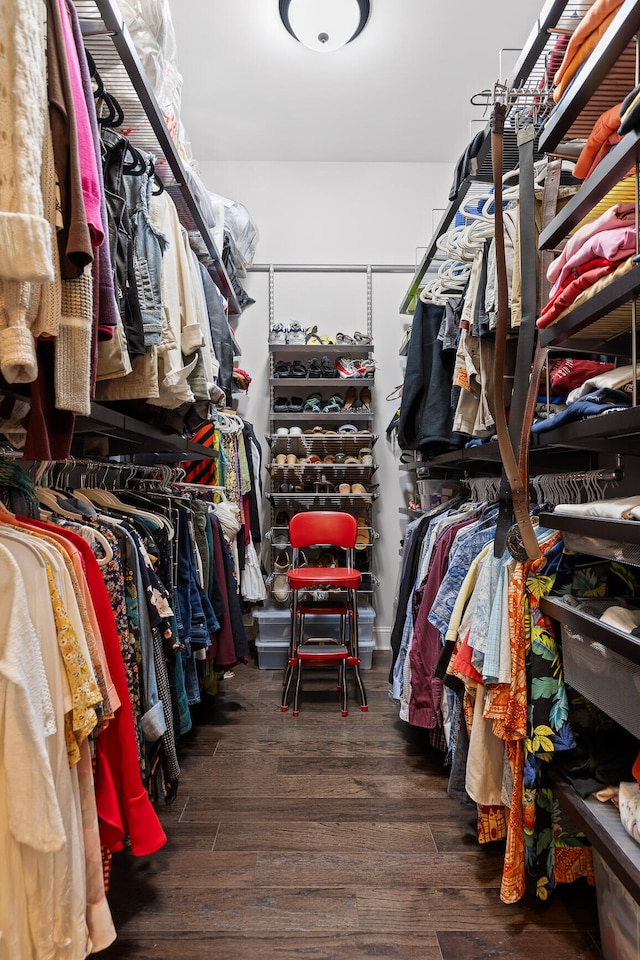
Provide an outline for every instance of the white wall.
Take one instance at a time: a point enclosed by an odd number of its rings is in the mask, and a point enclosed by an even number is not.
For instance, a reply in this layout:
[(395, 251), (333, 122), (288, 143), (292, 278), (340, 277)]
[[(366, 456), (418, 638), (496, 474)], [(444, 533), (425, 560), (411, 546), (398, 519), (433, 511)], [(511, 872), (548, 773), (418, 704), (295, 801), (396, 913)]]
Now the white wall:
[[(208, 189), (245, 203), (261, 234), (255, 263), (296, 264), (415, 264), (417, 248), (427, 245), (441, 209), (445, 206), (453, 170), (450, 164), (388, 163), (202, 162), (199, 170)], [(377, 367), (373, 397), (376, 414), (374, 429), (380, 436), (375, 451), (380, 496), (374, 506), (374, 525), (381, 535), (375, 550), (374, 571), (382, 583), (375, 598), (377, 647), (388, 647), (399, 562), (399, 545), (403, 526), (398, 510), (408, 500), (402, 489), (408, 478), (397, 470), (397, 454), (386, 441), (385, 428), (399, 404), (384, 399), (402, 380), (402, 362), (397, 352), (406, 320), (398, 312), (411, 275), (393, 274), (373, 276), (373, 332)], [(275, 318), (285, 323), (297, 318), (305, 327), (316, 323), (321, 332), (366, 330), (366, 283), (364, 275), (306, 274), (275, 274)], [(263, 439), (268, 427), (268, 334), (269, 312), (267, 274), (254, 273), (241, 282), (256, 301), (238, 321), (238, 336), (243, 352), (240, 364), (253, 378), (248, 396), (240, 399), (239, 412), (254, 424), (258, 438)]]

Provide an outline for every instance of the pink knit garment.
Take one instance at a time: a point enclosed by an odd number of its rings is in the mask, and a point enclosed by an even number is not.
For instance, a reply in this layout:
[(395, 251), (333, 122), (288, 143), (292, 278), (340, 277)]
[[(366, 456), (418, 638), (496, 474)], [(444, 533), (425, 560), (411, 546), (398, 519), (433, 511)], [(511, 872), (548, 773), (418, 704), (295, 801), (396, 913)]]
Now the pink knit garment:
[(76, 119), (78, 147), (84, 204), (93, 247), (99, 247), (104, 241), (105, 231), (101, 215), (101, 193), (103, 186), (101, 172), (98, 171), (92, 133), (83, 90), (80, 68), (69, 13), (64, 0), (58, 0), (61, 14), (65, 46), (66, 50)]
[(595, 258), (601, 257), (608, 260), (617, 261), (625, 259), (635, 253), (636, 241), (636, 231), (635, 222), (627, 226), (619, 226), (613, 229), (605, 229), (588, 237), (572, 254), (565, 262), (550, 292), (550, 299), (552, 299), (574, 269)]
[[(609, 208), (599, 217), (580, 228), (568, 241), (560, 256), (551, 263), (547, 272), (547, 279), (555, 285), (565, 264), (584, 243), (593, 235), (609, 229), (615, 229), (633, 222), (635, 208), (633, 203), (619, 203)], [(586, 256), (585, 261), (591, 258)]]

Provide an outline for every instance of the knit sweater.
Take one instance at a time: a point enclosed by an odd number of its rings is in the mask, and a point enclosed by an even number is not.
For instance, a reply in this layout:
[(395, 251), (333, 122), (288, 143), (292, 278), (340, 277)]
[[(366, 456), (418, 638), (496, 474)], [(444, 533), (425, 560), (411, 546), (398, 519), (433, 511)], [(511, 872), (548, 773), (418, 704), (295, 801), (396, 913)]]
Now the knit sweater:
[(5, 280), (42, 282), (53, 279), (52, 253), (49, 227), (44, 217), (40, 178), (47, 103), (45, 75), (43, 12), (41, 0), (0, 0), (0, 20), (2, 24), (3, 42), (0, 46), (0, 174), (0, 278)]

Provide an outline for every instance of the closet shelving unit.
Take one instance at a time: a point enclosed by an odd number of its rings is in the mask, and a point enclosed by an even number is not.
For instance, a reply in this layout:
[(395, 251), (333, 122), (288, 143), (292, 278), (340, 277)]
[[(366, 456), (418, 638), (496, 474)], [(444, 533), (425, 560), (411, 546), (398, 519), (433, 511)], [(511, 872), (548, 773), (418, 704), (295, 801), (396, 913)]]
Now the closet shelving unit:
[(225, 267), (205, 220), (200, 205), (189, 184), (189, 179), (152, 87), (141, 63), (133, 42), (116, 3), (112, 0), (73, 0), (83, 29), (85, 47), (92, 56), (109, 92), (113, 94), (123, 108), (128, 139), (135, 145), (156, 156), (156, 170), (166, 189), (176, 204), (181, 222), (190, 233), (196, 233), (204, 244), (207, 254), (206, 265), (219, 288), (229, 303), (229, 315), (239, 315), (241, 310)]
[[(563, 14), (567, 15), (583, 10), (579, 0), (552, 0), (546, 3), (507, 83), (508, 88), (516, 90), (536, 86), (545, 79), (549, 56), (555, 43), (556, 35), (553, 30)], [(455, 197), (449, 203), (437, 227), (400, 307), (400, 313), (410, 312), (428, 271), (432, 271), (437, 262), (438, 240), (451, 226), (464, 200), (486, 192), (486, 184), (493, 181), (491, 161), (491, 143), (490, 126), (486, 125), (485, 136), (478, 158), (477, 171), (462, 182)], [(482, 444), (435, 456), (427, 461), (428, 471), (434, 470), (436, 476), (475, 475), (500, 473), (502, 466), (498, 443), (491, 440)], [(519, 162), (515, 116), (508, 113), (505, 125), (505, 145), (503, 163), (503, 174), (516, 168)], [(520, 379), (524, 383), (530, 367), (531, 357), (526, 349), (519, 346), (516, 368), (516, 380)], [(543, 157), (540, 127), (534, 142), (534, 160)], [(519, 411), (525, 406), (521, 388), (513, 399), (513, 409)], [(517, 423), (518, 412), (510, 428), (516, 438), (519, 433)], [(540, 455), (537, 449), (532, 454), (539, 459)]]
[[(477, 157), (477, 171), (462, 181), (454, 198), (449, 201), (412, 279), (400, 307), (400, 314), (409, 314), (422, 285), (422, 281), (437, 253), (437, 241), (451, 226), (462, 203), (469, 193), (477, 189), (477, 184), (493, 183), (490, 128), (487, 123), (484, 139)], [(506, 84), (511, 88), (518, 88), (526, 82), (543, 78), (545, 66), (545, 54), (553, 44), (549, 31), (556, 25), (562, 14), (579, 6), (577, 0), (550, 0), (545, 5)], [(505, 138), (503, 164), (503, 174), (518, 166), (517, 136), (514, 128), (505, 125)], [(535, 145), (535, 159), (542, 158), (542, 144), (539, 140)]]
[(603, 112), (618, 103), (633, 89), (636, 63), (635, 38), (640, 26), (640, 10), (635, 0), (624, 0), (608, 29), (545, 124), (540, 139), (540, 148), (547, 152), (553, 152), (564, 138), (579, 137), (588, 137), (596, 121)]
[[(625, 0), (613, 21), (572, 85), (545, 124), (539, 143), (545, 150), (562, 152), (562, 138), (587, 137), (601, 112), (622, 101), (637, 83), (637, 35), (640, 28), (640, 2)], [(640, 287), (640, 268), (637, 264), (583, 304), (540, 333), (540, 343), (546, 347), (624, 357), (637, 361), (636, 300)], [(582, 663), (579, 646), (595, 644), (609, 652), (609, 669), (619, 668), (619, 682), (614, 696), (610, 686), (568, 677), (572, 685), (600, 707), (629, 730), (632, 725), (619, 706), (640, 673), (640, 641), (557, 599), (547, 597), (541, 602), (541, 610), (579, 641), (575, 662)], [(595, 849), (636, 902), (640, 904), (640, 847), (626, 832), (613, 805), (580, 797), (570, 784), (556, 779), (554, 790), (561, 805), (582, 828)], [(533, 438), (532, 452), (582, 450), (600, 457), (613, 454), (631, 457), (640, 455), (640, 407), (635, 406), (616, 414), (570, 423)], [(540, 249), (553, 249), (584, 217), (593, 218), (601, 212), (598, 205), (609, 194), (607, 205), (614, 202), (612, 188), (640, 160), (640, 136), (635, 132), (626, 135), (540, 236)], [(551, 513), (543, 513), (539, 521), (547, 527), (561, 530), (571, 542), (571, 536), (579, 537), (580, 549), (596, 557), (612, 558), (637, 566), (640, 562), (640, 525), (636, 522)]]
[[(188, 177), (164, 117), (116, 3), (111, 0), (73, 0), (80, 20), (85, 46), (91, 55), (108, 89), (122, 105), (129, 141), (156, 156), (156, 171), (176, 205), (181, 222), (190, 233), (198, 238), (198, 246), (203, 262), (228, 302), (230, 315), (239, 315), (241, 311), (230, 280), (195, 196), (189, 185)], [(76, 418), (74, 430), (74, 454), (82, 455), (84, 442), (95, 437), (108, 440), (107, 456), (166, 453), (176, 460), (210, 458), (211, 450), (169, 430), (162, 429), (122, 411), (121, 407), (92, 403), (90, 415)], [(0, 393), (27, 399), (29, 393), (18, 385), (8, 384), (0, 379)], [(153, 415), (160, 413), (159, 408), (153, 408)]]
[[(619, 812), (611, 803), (603, 803), (594, 798), (581, 798), (571, 785), (554, 777), (554, 792), (559, 802), (584, 832), (593, 846), (636, 901), (640, 904), (640, 847), (627, 833), (621, 824)], [(541, 610), (560, 624), (562, 629), (580, 637), (583, 644), (594, 645), (609, 652), (609, 669), (615, 669), (621, 683), (633, 684), (640, 673), (640, 640), (605, 624), (565, 604), (559, 599), (547, 598), (541, 601)], [(574, 679), (573, 686), (628, 729), (625, 709), (620, 707), (621, 697), (613, 695), (611, 684), (599, 684), (596, 680), (587, 691), (581, 691), (579, 682)], [(638, 535), (628, 530), (621, 534), (634, 539), (622, 544), (620, 553), (638, 557)], [(571, 518), (551, 515), (542, 515), (541, 521), (546, 525), (567, 529), (572, 525)], [(608, 536), (617, 531), (621, 522), (611, 521), (607, 524), (602, 521), (595, 521), (595, 530), (609, 526)], [(594, 689), (598, 689), (600, 702), (595, 699)], [(590, 525), (580, 522), (581, 530)], [(605, 660), (598, 654), (603, 666)], [(569, 640), (565, 637), (565, 649)]]
[[(342, 510), (366, 521), (368, 544), (359, 553), (363, 560), (361, 595), (372, 594), (379, 582), (372, 571), (372, 551), (379, 536), (373, 527), (372, 510), (378, 495), (375, 491), (359, 494), (337, 492), (340, 484), (361, 483), (365, 488), (374, 485), (374, 476), (378, 467), (373, 454), (378, 437), (373, 433), (374, 411), (371, 403), (366, 411), (344, 409), (339, 413), (274, 412), (275, 397), (300, 397), (304, 400), (310, 393), (320, 393), (325, 400), (335, 393), (343, 396), (350, 387), (355, 388), (358, 399), (362, 388), (372, 389), (374, 381), (372, 376), (354, 378), (326, 377), (274, 377), (277, 361), (302, 360), (306, 365), (310, 359), (326, 356), (332, 361), (346, 355), (355, 359), (370, 358), (374, 352), (374, 343), (330, 344), (291, 344), (269, 343), (270, 378), (270, 432), (267, 438), (270, 449), (271, 459), (267, 466), (270, 481), (271, 529), (267, 535), (272, 545), (272, 561), (278, 551), (289, 546), (286, 527), (276, 525), (276, 519), (281, 511), (289, 515), (298, 510)], [(316, 425), (333, 433), (307, 432), (300, 436), (279, 436), (276, 429), (285, 426), (300, 425), (303, 430), (312, 430)], [(325, 457), (333, 458), (338, 454), (358, 461), (363, 448), (371, 449), (371, 463), (325, 462)], [(320, 458), (318, 463), (277, 464), (276, 457), (289, 454), (301, 459), (311, 456)], [(367, 334), (371, 337), (371, 314), (370, 273), (368, 273), (368, 305)], [(281, 484), (292, 484), (308, 489), (301, 491), (281, 492)], [(312, 492), (308, 487), (321, 486), (329, 483), (334, 489), (330, 492)], [(359, 432), (339, 432), (339, 426), (351, 423)], [(273, 313), (273, 283), (270, 283), (271, 303)]]

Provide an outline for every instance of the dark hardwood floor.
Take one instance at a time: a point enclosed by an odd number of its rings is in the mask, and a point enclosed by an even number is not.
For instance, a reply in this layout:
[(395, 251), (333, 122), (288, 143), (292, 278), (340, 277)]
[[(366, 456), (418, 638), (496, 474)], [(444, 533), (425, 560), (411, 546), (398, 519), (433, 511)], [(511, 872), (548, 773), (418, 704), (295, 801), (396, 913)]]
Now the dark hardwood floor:
[(437, 756), (427, 750), (422, 733), (401, 722), (387, 694), (387, 656), (377, 652), (372, 670), (364, 674), (371, 709), (363, 714), (352, 699), (348, 718), (341, 718), (337, 695), (310, 683), (298, 718), (280, 712), (281, 673), (241, 665), (199, 711), (200, 724), (181, 745), (182, 777), (176, 804), (159, 812), (169, 839), (165, 848), (151, 858), (135, 859), (124, 853), (115, 857), (110, 900), (119, 938), (102, 956), (107, 960), (399, 960), (599, 960), (596, 893), (584, 883), (560, 891), (544, 909), (528, 902), (509, 907), (500, 902), (501, 848), (477, 846), (473, 811), (446, 796), (446, 779)]

